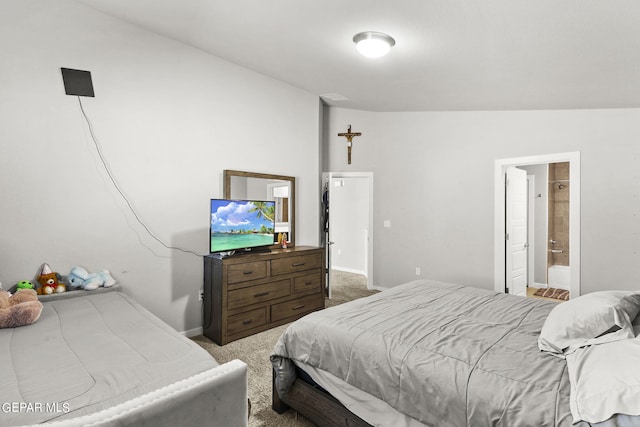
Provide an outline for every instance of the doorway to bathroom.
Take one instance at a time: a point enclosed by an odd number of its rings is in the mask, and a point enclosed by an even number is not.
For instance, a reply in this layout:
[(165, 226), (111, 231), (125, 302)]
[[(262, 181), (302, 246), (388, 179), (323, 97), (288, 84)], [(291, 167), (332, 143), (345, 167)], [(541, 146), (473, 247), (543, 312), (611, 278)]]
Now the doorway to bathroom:
[(495, 274), (495, 291), (527, 296), (527, 287), (555, 287), (568, 290), (571, 298), (580, 295), (580, 152), (554, 154), (495, 160)]

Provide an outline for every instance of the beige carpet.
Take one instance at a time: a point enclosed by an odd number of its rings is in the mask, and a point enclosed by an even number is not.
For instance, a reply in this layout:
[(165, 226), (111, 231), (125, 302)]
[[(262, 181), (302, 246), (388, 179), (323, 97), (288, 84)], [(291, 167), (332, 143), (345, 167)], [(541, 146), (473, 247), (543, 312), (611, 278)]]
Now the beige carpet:
[[(269, 357), (277, 340), (287, 326), (283, 325), (267, 331), (235, 341), (224, 346), (219, 346), (202, 335), (192, 339), (209, 352), (218, 362), (222, 363), (238, 358), (248, 364), (248, 391), (252, 406), (249, 427), (296, 427), (313, 426), (314, 424), (290, 410), (280, 416), (271, 409), (271, 387), (272, 373)], [(333, 271), (331, 276), (332, 280), (332, 300), (326, 300), (326, 306), (330, 307), (377, 292), (366, 289), (366, 278), (360, 275), (349, 273)]]

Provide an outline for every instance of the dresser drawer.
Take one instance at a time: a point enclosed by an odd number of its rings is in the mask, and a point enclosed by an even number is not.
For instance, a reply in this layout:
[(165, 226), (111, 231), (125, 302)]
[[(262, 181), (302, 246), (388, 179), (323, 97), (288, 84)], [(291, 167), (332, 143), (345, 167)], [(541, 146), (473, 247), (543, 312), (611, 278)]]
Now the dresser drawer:
[(276, 304), (271, 306), (271, 321), (274, 322), (290, 317), (297, 316), (313, 311), (322, 307), (322, 299), (323, 297), (316, 294), (294, 300)]
[(324, 290), (325, 278), (325, 250), (317, 247), (298, 246), (292, 248), (245, 254), (235, 257), (223, 257), (216, 254), (211, 254), (204, 257), (203, 334), (220, 346), (239, 339), (297, 319), (325, 306)]
[(263, 307), (261, 308), (229, 317), (227, 323), (227, 334), (232, 335), (256, 327), (266, 324), (267, 320), (266, 311), (267, 307)]
[(267, 276), (267, 265), (266, 261), (256, 261), (258, 262), (253, 262), (238, 264), (233, 264), (228, 266), (228, 272), (227, 283), (230, 284), (253, 280), (264, 278)]
[(322, 254), (318, 253), (319, 254), (306, 255), (289, 257), (271, 260), (271, 275), (278, 275), (292, 273), (322, 267)]
[(249, 287), (231, 291), (228, 294), (227, 308), (230, 310), (281, 297), (288, 296), (291, 290), (290, 279), (282, 280)]
[(318, 272), (294, 278), (294, 292), (307, 292), (312, 291), (316, 292), (321, 290), (322, 274), (319, 270)]

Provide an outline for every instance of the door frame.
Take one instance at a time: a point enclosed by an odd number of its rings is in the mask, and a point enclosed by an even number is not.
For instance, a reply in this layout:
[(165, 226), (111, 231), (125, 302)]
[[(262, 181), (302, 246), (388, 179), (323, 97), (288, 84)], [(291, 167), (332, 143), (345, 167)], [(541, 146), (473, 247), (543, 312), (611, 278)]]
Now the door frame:
[[(367, 289), (374, 289), (373, 266), (373, 243), (374, 239), (373, 230), (373, 210), (374, 180), (374, 176), (373, 172), (322, 172), (322, 186), (328, 179), (329, 185), (328, 190), (330, 196), (333, 179), (366, 178), (368, 181), (368, 202), (368, 229), (365, 259), (366, 263), (366, 267)], [(329, 204), (329, 221), (331, 221), (331, 204)], [(327, 265), (328, 272), (330, 272), (330, 265)], [(329, 244), (325, 241), (325, 245)]]
[(570, 162), (570, 195), (569, 216), (570, 272), (570, 297), (574, 298), (580, 295), (580, 193), (580, 151), (513, 158), (499, 159), (495, 161), (494, 177), (494, 291), (505, 293), (505, 270), (506, 266), (505, 259), (506, 254), (505, 245), (505, 215), (504, 206), (506, 193), (505, 188), (505, 172), (507, 167), (566, 162)]
[(528, 205), (527, 209), (528, 223), (527, 228), (528, 254), (527, 281), (529, 285), (535, 283), (535, 239), (533, 236), (535, 232), (535, 211), (534, 207), (535, 199), (535, 175), (531, 175), (527, 174), (527, 195)]

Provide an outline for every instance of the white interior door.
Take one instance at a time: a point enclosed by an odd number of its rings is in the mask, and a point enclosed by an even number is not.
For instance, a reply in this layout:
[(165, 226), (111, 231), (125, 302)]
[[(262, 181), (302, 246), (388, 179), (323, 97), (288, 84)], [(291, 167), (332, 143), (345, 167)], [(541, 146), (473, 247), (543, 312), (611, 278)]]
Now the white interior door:
[(511, 294), (526, 296), (528, 251), (527, 236), (527, 227), (528, 223), (527, 212), (527, 171), (513, 167), (508, 167), (506, 173), (506, 199), (505, 203), (506, 215), (506, 230), (505, 241), (506, 257), (505, 261), (506, 267), (505, 285)]

